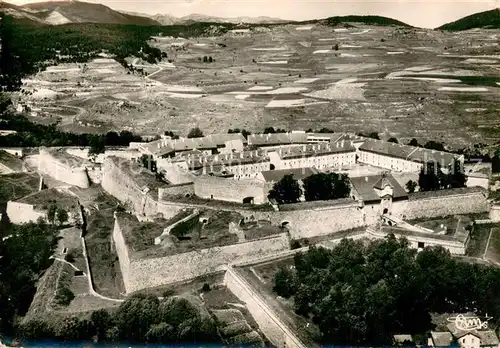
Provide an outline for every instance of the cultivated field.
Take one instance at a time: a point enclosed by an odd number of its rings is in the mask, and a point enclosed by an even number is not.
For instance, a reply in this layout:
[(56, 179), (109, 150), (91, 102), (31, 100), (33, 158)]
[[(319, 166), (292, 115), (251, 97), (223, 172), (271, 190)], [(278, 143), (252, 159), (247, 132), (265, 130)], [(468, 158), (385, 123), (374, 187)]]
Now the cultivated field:
[(130, 129), (143, 134), (154, 134), (169, 130), (185, 134), (192, 126), (198, 126), (206, 133), (236, 128), (260, 131), (267, 126), (296, 129), (328, 127), (337, 131), (377, 131), (385, 137), (393, 136), (405, 140), (413, 138), (438, 140), (457, 146), (472, 142), (491, 142), (499, 139), (500, 81), (500, 50), (498, 46), (499, 30), (478, 30), (451, 33), (431, 30), (388, 27), (373, 27), (356, 24), (348, 28), (335, 28), (319, 25), (304, 26), (288, 25), (231, 31), (222, 36), (190, 39), (157, 36), (152, 38), (151, 44), (167, 53), (169, 60), (155, 65), (130, 57), (129, 64), (144, 70), (144, 74), (130, 74), (114, 60), (103, 57), (86, 64), (62, 64), (48, 69), (25, 81), (27, 88), (37, 88), (31, 97), (35, 118), (41, 121), (60, 119), (62, 128), (70, 130), (103, 132), (112, 129)]

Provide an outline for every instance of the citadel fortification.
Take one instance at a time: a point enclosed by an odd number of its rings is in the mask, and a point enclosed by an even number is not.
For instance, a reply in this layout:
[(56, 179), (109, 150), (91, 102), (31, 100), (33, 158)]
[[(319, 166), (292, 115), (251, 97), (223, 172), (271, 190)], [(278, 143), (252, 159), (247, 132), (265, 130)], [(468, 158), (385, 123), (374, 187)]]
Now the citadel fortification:
[(126, 292), (131, 293), (136, 291), (194, 278), (203, 275), (225, 270), (227, 265), (237, 261), (243, 261), (276, 254), (289, 249), (289, 238), (287, 233), (280, 233), (268, 237), (225, 246), (219, 246), (156, 258), (140, 258), (127, 246), (119, 217), (115, 213), (115, 223), (113, 233), (113, 239), (119, 259)]
[[(351, 199), (317, 202), (306, 202), (281, 206), (279, 211), (261, 211), (243, 206), (222, 206), (212, 207), (201, 204), (190, 204), (180, 203), (168, 198), (168, 192), (192, 195), (193, 185), (179, 185), (171, 188), (167, 186), (158, 188), (158, 184), (150, 181), (150, 188), (139, 183), (139, 178), (144, 184), (148, 174), (134, 175), (124, 167), (120, 168), (116, 159), (108, 158), (104, 162), (102, 186), (106, 191), (131, 207), (136, 214), (146, 216), (153, 216), (161, 213), (165, 219), (171, 218), (186, 208), (236, 211), (247, 219), (266, 220), (277, 226), (286, 225), (290, 232), (291, 237), (295, 239), (308, 238), (375, 224), (383, 212), (381, 203), (367, 204)], [(390, 202), (389, 213), (397, 218), (409, 220), (413, 219), (443, 217), (451, 215), (490, 212), (490, 206), (487, 199), (487, 191), (476, 187), (409, 194), (407, 199)], [(238, 198), (232, 200), (240, 202), (246, 197), (258, 197), (264, 186), (251, 182), (245, 189), (246, 180), (229, 180), (217, 177), (202, 177), (201, 182), (194, 182), (194, 192), (227, 192), (228, 199), (233, 195)]]

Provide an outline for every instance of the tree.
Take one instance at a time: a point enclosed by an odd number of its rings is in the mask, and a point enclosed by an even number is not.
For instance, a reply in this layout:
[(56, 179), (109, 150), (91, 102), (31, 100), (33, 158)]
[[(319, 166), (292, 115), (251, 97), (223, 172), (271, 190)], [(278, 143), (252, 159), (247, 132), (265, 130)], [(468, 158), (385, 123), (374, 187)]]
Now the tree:
[(414, 193), (418, 185), (415, 181), (411, 180), (409, 180), (406, 184), (405, 186), (408, 193)]
[(347, 175), (341, 175), (334, 173), (317, 173), (319, 174), (314, 174), (308, 177), (303, 180), (304, 194), (307, 201), (336, 199), (348, 197), (350, 193), (350, 189), (349, 180)]
[(302, 194), (302, 190), (297, 180), (293, 178), (293, 174), (289, 174), (284, 176), (279, 182), (275, 183), (269, 193), (268, 198), (277, 200), (276, 201), (280, 204), (294, 203), (298, 202)]
[(204, 135), (200, 128), (196, 127), (190, 130), (187, 136), (187, 138), (195, 138), (204, 137)]
[(424, 148), (430, 149), (433, 150), (442, 151), (446, 151), (444, 147), (444, 144), (439, 142), (432, 141), (428, 141), (424, 146)]
[(208, 62), (211, 63), (213, 62), (213, 58), (210, 56), (209, 55)]
[(457, 188), (466, 187), (467, 177), (466, 178), (464, 167), (461, 161), (457, 160), (455, 160), (449, 165), (448, 172), (449, 170), (448, 177), (448, 181), (450, 188)]
[(440, 178), (442, 178), (443, 174), (439, 163), (429, 162), (424, 164), (419, 174), (418, 185), (421, 191), (428, 191), (439, 190), (441, 187)]
[(279, 295), (283, 297), (288, 298), (295, 293), (295, 277), (293, 273), (290, 269), (285, 267), (281, 267), (275, 275), (274, 280), (274, 285), (273, 290)]
[(95, 158), (97, 155), (105, 152), (105, 142), (104, 138), (98, 135), (92, 135), (91, 134), (89, 143), (90, 147), (89, 149), (88, 156), (91, 158)]
[(69, 218), (68, 212), (64, 209), (62, 208), (58, 208), (56, 214), (56, 219), (60, 226), (64, 225), (68, 220)]
[(336, 52), (337, 51), (339, 50), (339, 46), (338, 43), (336, 43), (333, 48)]
[(491, 160), (492, 164), (492, 172), (496, 173), (500, 173), (500, 156), (498, 153), (494, 155)]
[(54, 225), (56, 221), (56, 215), (58, 208), (55, 204), (51, 204), (48, 209), (47, 214), (47, 218), (48, 222)]
[(22, 85), (21, 58), (15, 53), (14, 30), (22, 30), (19, 28), (16, 29), (13, 23), (13, 17), (9, 16), (2, 12), (0, 15), (0, 53), (1, 51), (0, 60), (0, 92), (8, 92), (19, 91)]
[(204, 63), (208, 62), (208, 57), (206, 56), (203, 57), (203, 61)]
[(158, 315), (159, 301), (157, 297), (150, 295), (137, 294), (132, 296), (122, 303), (115, 314), (114, 319), (119, 330), (121, 338), (135, 342), (139, 342), (143, 340), (150, 327), (155, 321)]
[(397, 145), (398, 141), (395, 137), (392, 137), (388, 139), (388, 142), (395, 143), (396, 143)]
[(420, 145), (418, 141), (416, 140), (418, 139), (412, 138), (408, 144), (408, 145), (416, 147), (420, 147)]
[(151, 155), (143, 154), (139, 159), (139, 161), (142, 166), (143, 167), (150, 171), (154, 173), (157, 173), (157, 164), (156, 162)]
[(106, 333), (110, 326), (112, 322), (111, 317), (108, 311), (104, 309), (100, 309), (91, 313), (91, 320), (92, 324), (95, 329), (98, 341), (104, 340), (106, 337)]

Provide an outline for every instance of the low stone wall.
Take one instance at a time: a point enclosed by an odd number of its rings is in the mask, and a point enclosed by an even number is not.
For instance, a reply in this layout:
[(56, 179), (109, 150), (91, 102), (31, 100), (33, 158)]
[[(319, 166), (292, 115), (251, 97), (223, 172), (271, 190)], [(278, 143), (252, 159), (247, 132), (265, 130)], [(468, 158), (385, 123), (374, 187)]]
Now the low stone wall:
[(113, 233), (113, 237), (121, 268), (127, 293), (180, 281), (192, 279), (199, 276), (224, 270), (229, 263), (248, 260), (255, 258), (278, 253), (289, 249), (289, 239), (287, 234), (283, 233), (262, 239), (230, 245), (199, 250), (157, 258), (145, 259), (133, 259), (129, 253), (118, 222), (115, 218), (115, 225)]
[(273, 345), (280, 347), (284, 347), (305, 348), (306, 346), (279, 318), (263, 299), (238, 272), (237, 269), (230, 266), (225, 274), (224, 283), (233, 294), (244, 303), (261, 330)]
[(10, 220), (14, 224), (22, 224), (26, 223), (35, 222), (40, 218), (46, 220), (47, 216), (46, 212), (38, 211), (35, 210), (33, 205), (19, 202), (9, 201), (7, 204), (6, 213)]

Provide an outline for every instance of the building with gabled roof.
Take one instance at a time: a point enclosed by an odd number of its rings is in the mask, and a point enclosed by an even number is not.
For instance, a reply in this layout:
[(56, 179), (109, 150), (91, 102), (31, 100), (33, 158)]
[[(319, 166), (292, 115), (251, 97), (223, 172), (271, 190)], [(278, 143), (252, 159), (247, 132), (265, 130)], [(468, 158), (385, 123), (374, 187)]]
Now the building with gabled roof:
[(359, 162), (395, 171), (404, 172), (414, 172), (419, 171), (426, 162), (431, 162), (440, 164), (442, 168), (446, 168), (451, 165), (456, 161), (464, 162), (464, 157), (452, 153), (428, 149), (378, 140), (374, 139), (367, 139), (359, 148)]
[(232, 133), (228, 134), (212, 134), (204, 137), (194, 138), (182, 138), (176, 139), (164, 138), (147, 143), (142, 143), (137, 146), (142, 153), (153, 156), (155, 158), (159, 158), (172, 157), (181, 153), (197, 150), (207, 154), (212, 154), (218, 152), (218, 149), (224, 148), (227, 142), (234, 141), (239, 141), (244, 144), (248, 143), (241, 133)]
[(356, 163), (356, 149), (351, 141), (341, 141), (334, 143), (323, 143), (307, 144), (292, 146), (285, 148), (279, 148), (273, 151), (269, 150), (269, 157), (275, 169), (286, 169), (312, 167), (319, 169), (341, 168), (350, 166)]

